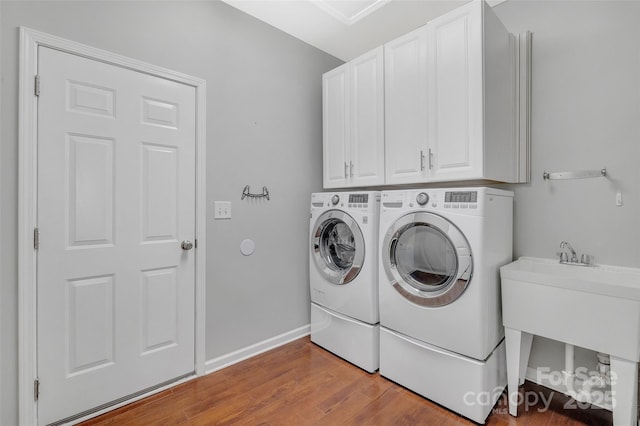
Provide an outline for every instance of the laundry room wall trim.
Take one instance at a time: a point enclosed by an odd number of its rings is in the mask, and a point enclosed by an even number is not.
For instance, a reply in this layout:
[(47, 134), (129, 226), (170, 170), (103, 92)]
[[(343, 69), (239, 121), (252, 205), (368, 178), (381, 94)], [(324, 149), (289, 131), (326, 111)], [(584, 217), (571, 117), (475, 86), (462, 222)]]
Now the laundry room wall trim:
[(210, 360), (206, 361), (206, 374), (209, 374), (252, 357), (262, 353), (276, 348), (292, 341), (310, 334), (310, 324), (305, 326), (289, 331), (273, 337)]

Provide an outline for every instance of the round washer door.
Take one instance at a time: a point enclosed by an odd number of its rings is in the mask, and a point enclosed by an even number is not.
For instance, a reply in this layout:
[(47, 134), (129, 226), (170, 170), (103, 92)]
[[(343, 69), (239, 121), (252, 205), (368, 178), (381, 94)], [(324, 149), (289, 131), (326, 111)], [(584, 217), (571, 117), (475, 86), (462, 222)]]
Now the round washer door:
[(363, 265), (365, 254), (364, 239), (360, 228), (354, 219), (344, 211), (338, 210), (329, 210), (321, 215), (316, 222), (311, 239), (312, 256), (317, 269), (325, 279), (334, 284), (340, 285), (349, 283), (358, 275)]
[(472, 275), (472, 259), (470, 246), (464, 235), (452, 222), (437, 214), (426, 212), (415, 212), (401, 217), (391, 227), (384, 236), (382, 261), (391, 285), (405, 298), (418, 305), (432, 307), (443, 306), (453, 302), (462, 295), (468, 285)]

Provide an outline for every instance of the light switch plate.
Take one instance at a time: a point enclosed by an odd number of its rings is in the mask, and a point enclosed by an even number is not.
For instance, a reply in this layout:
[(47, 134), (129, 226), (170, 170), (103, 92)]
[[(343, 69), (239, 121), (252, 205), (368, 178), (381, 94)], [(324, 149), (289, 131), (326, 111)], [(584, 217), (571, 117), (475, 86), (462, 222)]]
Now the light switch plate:
[(214, 201), (214, 219), (231, 219), (231, 201)]

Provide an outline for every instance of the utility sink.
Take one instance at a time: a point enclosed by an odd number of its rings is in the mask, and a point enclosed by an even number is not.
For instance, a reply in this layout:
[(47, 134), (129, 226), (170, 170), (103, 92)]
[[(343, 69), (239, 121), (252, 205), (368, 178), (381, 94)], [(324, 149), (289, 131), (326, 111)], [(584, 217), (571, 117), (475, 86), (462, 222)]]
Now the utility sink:
[[(640, 269), (601, 265), (583, 266), (560, 264), (558, 260), (523, 257), (501, 268), (503, 323), (505, 327), (509, 393), (517, 392), (517, 386), (523, 382), (533, 335), (537, 335), (611, 355), (611, 370), (619, 378), (612, 385), (616, 402), (613, 407), (615, 425), (637, 425), (638, 360), (640, 362)], [(517, 415), (516, 406), (510, 403), (510, 414)]]
[(618, 297), (640, 301), (640, 269), (604, 265), (576, 266), (569, 264), (560, 264), (557, 260), (526, 257), (522, 257), (516, 261), (501, 268), (502, 279), (515, 279), (528, 282), (607, 296)]
[(630, 360), (640, 361), (640, 269), (599, 265), (586, 267), (561, 264), (556, 260), (524, 257), (501, 268), (503, 311), (503, 322), (505, 326), (610, 354), (616, 354)]

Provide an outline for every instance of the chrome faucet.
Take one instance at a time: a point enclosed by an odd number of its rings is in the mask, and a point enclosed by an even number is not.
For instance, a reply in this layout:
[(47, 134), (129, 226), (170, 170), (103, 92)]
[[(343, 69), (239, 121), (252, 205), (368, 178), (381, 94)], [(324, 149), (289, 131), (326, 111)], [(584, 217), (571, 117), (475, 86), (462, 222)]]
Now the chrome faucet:
[[(560, 264), (568, 264), (582, 266), (586, 266), (590, 265), (592, 256), (583, 253), (578, 261), (578, 255), (569, 242), (563, 240), (560, 244), (560, 248), (569, 252), (563, 251), (559, 253), (560, 259)], [(571, 257), (569, 259), (569, 253)]]
[[(567, 257), (568, 257), (566, 252), (561, 252), (560, 256), (561, 260), (562, 263), (563, 259), (566, 262), (577, 263), (578, 259), (577, 254), (571, 245), (566, 241), (562, 241), (560, 244), (560, 248), (563, 249), (567, 249), (569, 250), (571, 255), (571, 259), (567, 261)], [(563, 257), (564, 254), (564, 259)]]

